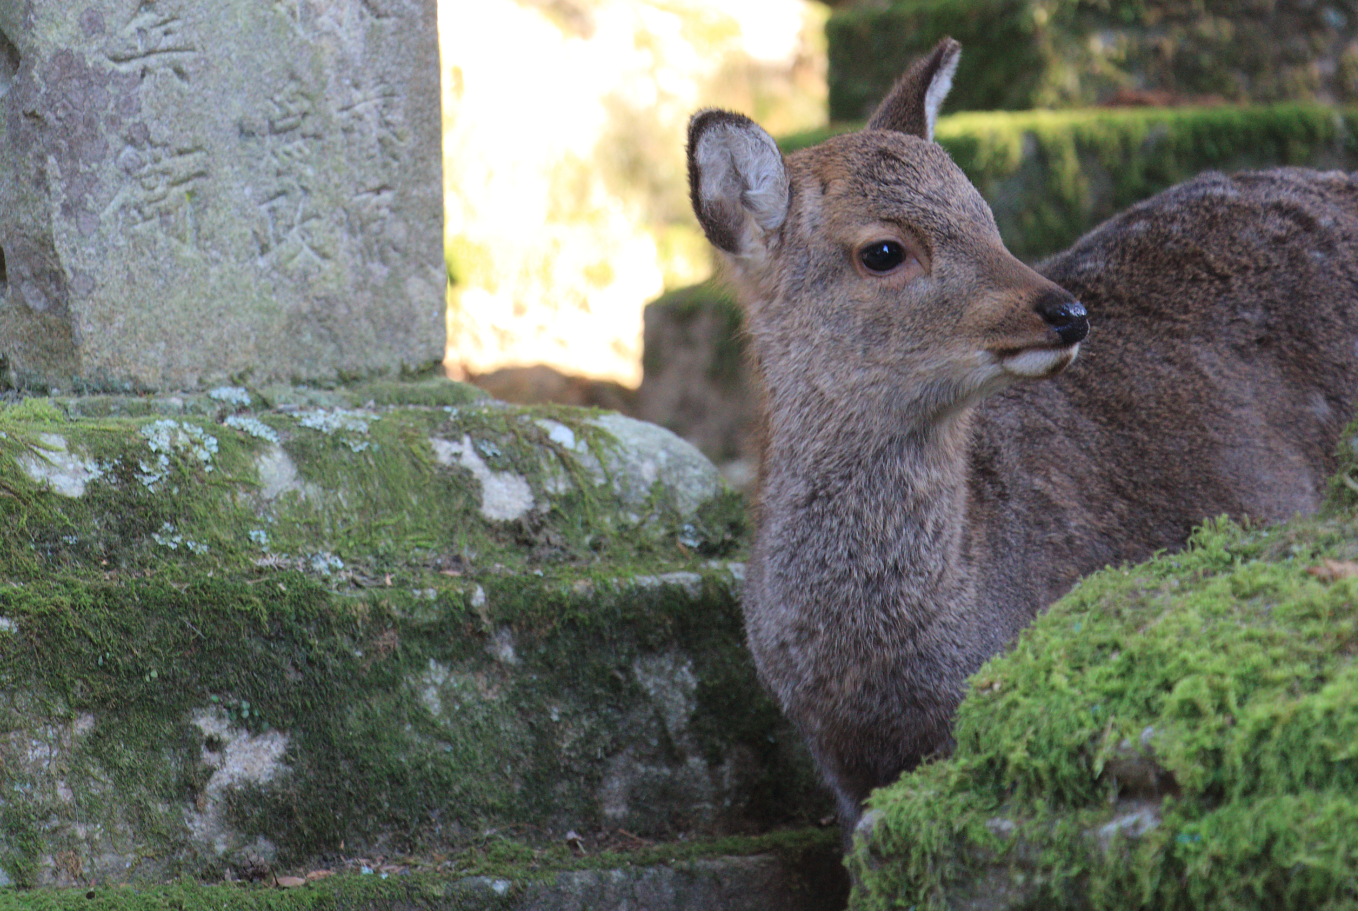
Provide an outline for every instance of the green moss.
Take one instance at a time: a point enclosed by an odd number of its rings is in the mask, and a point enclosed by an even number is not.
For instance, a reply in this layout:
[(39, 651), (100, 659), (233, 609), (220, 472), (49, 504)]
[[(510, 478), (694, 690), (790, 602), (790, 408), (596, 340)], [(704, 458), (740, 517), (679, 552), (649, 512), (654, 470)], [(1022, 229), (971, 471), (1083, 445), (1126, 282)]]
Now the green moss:
[[(51, 402), (31, 399), (0, 409), (0, 516), (7, 530), (0, 569), (20, 577), (50, 567), (81, 564), (106, 569), (145, 566), (161, 552), (176, 551), (188, 557), (211, 553), (218, 560), (240, 554), (248, 518), (233, 498), (252, 481), (252, 453), (256, 447), (252, 439), (198, 419), (150, 421), (120, 418), (75, 422), (65, 419)], [(56, 491), (57, 481), (32, 477), (22, 464), (50, 466), (52, 462), (81, 465), (81, 495), (71, 496)]]
[[(957, 754), (875, 794), (872, 805), (885, 813), (870, 846), (854, 858), (865, 885), (855, 907), (949, 907), (971, 879), (998, 874), (1006, 883), (1024, 882), (1024, 901), (1051, 908), (1317, 908), (1352, 899), (1352, 881), (1358, 873), (1358, 801), (1358, 672), (1351, 660), (1358, 647), (1358, 582), (1342, 568), (1358, 554), (1358, 519), (1343, 511), (1274, 529), (1242, 529), (1224, 521), (1204, 525), (1186, 551), (1133, 567), (1106, 570), (1085, 580), (1024, 633), (1014, 650), (980, 670), (957, 717)], [(1160, 825), (1139, 838), (1117, 838), (1104, 850), (1093, 833), (1115, 816), (1124, 783), (1107, 770), (1142, 741), (1162, 776), (1163, 804)], [(1341, 561), (1337, 572), (1311, 572), (1324, 559)]]
[(471, 384), (450, 381), (440, 375), (441, 369), (408, 378), (367, 380), (327, 390), (317, 390), (294, 386), (269, 387), (261, 392), (271, 405), (290, 405), (320, 407), (406, 406), (435, 408), (440, 407), (457, 407), (487, 400), (489, 395)]
[(219, 884), (205, 885), (186, 880), (167, 885), (131, 889), (123, 887), (32, 891), (0, 893), (0, 909), (34, 911), (190, 911), (209, 908), (224, 911), (352, 911), (377, 907), (397, 907), (407, 909), (439, 909), (463, 906), (487, 911), (514, 906), (515, 893), (496, 895), (490, 890), (459, 889), (459, 883), (440, 877), (425, 875), (384, 878), (373, 875), (345, 875), (326, 878), (301, 888), (284, 890), (268, 885)]
[(1278, 165), (1336, 166), (1352, 157), (1358, 130), (1358, 111), (1335, 112), (1334, 108), (1287, 105), (1261, 109), (1137, 110), (999, 115), (960, 115), (940, 124), (937, 136), (993, 206), (1007, 243), (1019, 256), (1032, 257), (1064, 248), (1083, 232), (1130, 205), (1207, 169), (1233, 170)]
[(1339, 469), (1331, 479), (1329, 487), (1329, 498), (1334, 504), (1350, 508), (1358, 506), (1358, 427), (1350, 426), (1341, 437), (1338, 448)]
[(927, 52), (946, 34), (961, 41), (964, 51), (950, 100), (952, 110), (1021, 110), (1044, 107), (1081, 107), (1104, 103), (1129, 90), (1191, 99), (1209, 97), (1240, 103), (1354, 101), (1358, 88), (1347, 75), (1342, 48), (1346, 47), (1344, 18), (1326, 14), (1309, 4), (1287, 2), (1261, 5), (1237, 2), (1186, 4), (1152, 0), (896, 0), (877, 4), (847, 4), (837, 7), (827, 24), (830, 111), (832, 119), (863, 119), (911, 61)]
[(939, 38), (949, 34), (963, 42), (964, 52), (949, 101), (953, 110), (1010, 110), (1030, 107), (1046, 70), (1040, 45), (1033, 41), (1035, 4), (1016, 0), (985, 0), (963, 3), (952, 0), (928, 0), (908, 4), (898, 3), (879, 8), (849, 5), (835, 10), (827, 24), (829, 109), (832, 120), (865, 119), (912, 60), (928, 52)]
[[(0, 413), (0, 716), (19, 736), (0, 744), (0, 868), (21, 885), (50, 880), (56, 855), (97, 866), (113, 855), (139, 858), (122, 875), (145, 881), (183, 874), (209, 878), (226, 873), (255, 836), (271, 838), (285, 863), (384, 840), (387, 847), (464, 846), (492, 826), (532, 826), (556, 840), (567, 829), (622, 825), (642, 834), (744, 830), (792, 820), (824, 808), (794, 737), (761, 695), (744, 648), (732, 569), (709, 559), (740, 554), (745, 518), (739, 496), (727, 490), (683, 510), (666, 484), (619, 492), (624, 449), (598, 413), (564, 408), (516, 409), (482, 400), (446, 405), (447, 385), (433, 382), (427, 406), (378, 404), (401, 396), (374, 384), (362, 390), (368, 407), (340, 408), (311, 398), (250, 412), (276, 395), (226, 391), (201, 403), (204, 413), (163, 417), (164, 401), (133, 417), (122, 403), (93, 418), (59, 400), (29, 399)], [(485, 470), (525, 480), (537, 506), (518, 520), (488, 521), (473, 473), (434, 441), (473, 451)], [(228, 741), (281, 744), (277, 776), (224, 789), (215, 766)], [(604, 776), (625, 779), (632, 798), (622, 822), (600, 815)], [(200, 832), (211, 822), (231, 832), (224, 855)], [(697, 779), (708, 803), (673, 798)], [(664, 703), (665, 685), (676, 680), (680, 701)], [(57, 469), (48, 482), (31, 474), (41, 463)], [(693, 777), (694, 759), (715, 767)]]
[(375, 571), (389, 571), (416, 549), (433, 550), (443, 545), (447, 528), (476, 528), (476, 487), (452, 472), (437, 472), (430, 439), (448, 416), (437, 410), (404, 409), (385, 413), (334, 411), (302, 412), (299, 420), (265, 416), (265, 421), (278, 432), (301, 484), (283, 492), (272, 507), (272, 521), (266, 525), (272, 552), (303, 555), (323, 544), (346, 561), (363, 561)]
[(15, 404), (0, 409), (0, 427), (12, 431), (25, 424), (57, 424), (63, 422), (65, 418), (64, 413), (49, 398), (31, 397), (18, 400)]
[(821, 863), (827, 854), (838, 862), (839, 841), (836, 833), (828, 829), (800, 828), (782, 830), (756, 835), (678, 841), (639, 846), (631, 850), (605, 850), (595, 854), (582, 854), (565, 843), (541, 845), (503, 837), (492, 838), (464, 852), (448, 864), (460, 874), (493, 877), (521, 882), (550, 879), (562, 872), (676, 865), (711, 859), (763, 855), (773, 855), (809, 865)]

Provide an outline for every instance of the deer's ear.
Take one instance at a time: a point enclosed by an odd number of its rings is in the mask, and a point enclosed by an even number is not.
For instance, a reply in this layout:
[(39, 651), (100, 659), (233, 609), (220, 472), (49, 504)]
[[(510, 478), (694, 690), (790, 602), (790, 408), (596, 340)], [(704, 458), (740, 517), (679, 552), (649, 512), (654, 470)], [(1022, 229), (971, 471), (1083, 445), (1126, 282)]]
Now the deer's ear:
[(740, 255), (751, 252), (753, 246), (763, 246), (766, 236), (776, 231), (785, 221), (790, 199), (788, 179), (782, 156), (773, 139), (759, 126), (744, 116), (717, 110), (704, 110), (695, 115), (690, 122), (687, 154), (691, 197), (694, 210), (708, 239), (716, 246), (729, 253)]
[(960, 58), (961, 48), (960, 43), (949, 37), (944, 37), (928, 56), (917, 61), (897, 80), (889, 94), (881, 103), (867, 124), (867, 128), (898, 131), (932, 141), (936, 119), (949, 90)]

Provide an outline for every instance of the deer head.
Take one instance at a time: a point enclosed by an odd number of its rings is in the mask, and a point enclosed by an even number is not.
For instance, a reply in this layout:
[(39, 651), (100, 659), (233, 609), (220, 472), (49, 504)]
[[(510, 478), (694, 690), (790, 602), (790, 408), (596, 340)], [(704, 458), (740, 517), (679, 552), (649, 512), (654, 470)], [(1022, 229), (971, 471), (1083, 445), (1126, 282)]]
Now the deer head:
[(741, 289), (755, 356), (773, 406), (808, 383), (881, 414), (884, 406), (895, 418), (934, 424), (1014, 380), (1050, 377), (1071, 363), (1089, 327), (1084, 309), (1074, 298), (1017, 260), (1005, 249), (988, 206), (943, 149), (932, 141), (935, 122), (960, 57), (960, 45), (947, 38), (898, 81), (864, 129), (784, 157), (770, 136), (746, 116), (715, 110), (699, 111), (690, 124), (688, 155), (692, 204), (708, 239), (725, 254)]

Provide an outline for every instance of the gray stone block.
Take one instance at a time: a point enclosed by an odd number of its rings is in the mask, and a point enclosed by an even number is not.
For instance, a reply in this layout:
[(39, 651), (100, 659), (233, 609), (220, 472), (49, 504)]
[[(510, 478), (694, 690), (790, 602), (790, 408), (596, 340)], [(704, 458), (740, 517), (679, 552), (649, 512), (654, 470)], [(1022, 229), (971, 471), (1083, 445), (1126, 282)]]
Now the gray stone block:
[(25, 385), (97, 388), (192, 388), (232, 378), (317, 379), (422, 366), (443, 358), (445, 293), (442, 241), (441, 122), (435, 0), (289, 0), (282, 2), (159, 0), (20, 0), (0, 6), (0, 378)]

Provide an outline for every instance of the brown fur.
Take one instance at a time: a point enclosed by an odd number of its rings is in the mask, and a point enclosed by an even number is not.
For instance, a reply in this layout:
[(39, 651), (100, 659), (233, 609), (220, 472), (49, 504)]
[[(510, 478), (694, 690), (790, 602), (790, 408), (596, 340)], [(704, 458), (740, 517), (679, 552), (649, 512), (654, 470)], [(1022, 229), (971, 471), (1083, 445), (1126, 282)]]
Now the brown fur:
[[(1182, 546), (1194, 523), (1219, 514), (1271, 522), (1316, 509), (1358, 386), (1358, 182), (1348, 174), (1281, 170), (1231, 176), (1209, 173), (1127, 211), (1033, 271), (1006, 253), (988, 207), (931, 136), (933, 112), (923, 111), (927, 80), (904, 78), (865, 130), (774, 160), (750, 137), (727, 138), (759, 127), (735, 114), (702, 111), (691, 124), (689, 156), (695, 208), (710, 238), (725, 250), (741, 289), (752, 353), (764, 388), (764, 443), (757, 524), (745, 595), (748, 640), (763, 680), (800, 731), (839, 802), (841, 822), (850, 832), (870, 791), (951, 746), (951, 722), (970, 674), (1088, 571)], [(855, 251), (884, 237), (905, 245), (919, 263), (886, 277), (863, 270)], [(947, 41), (913, 71), (929, 74), (957, 57)], [(1072, 366), (1082, 318), (1067, 291), (1084, 303), (1092, 330)]]

